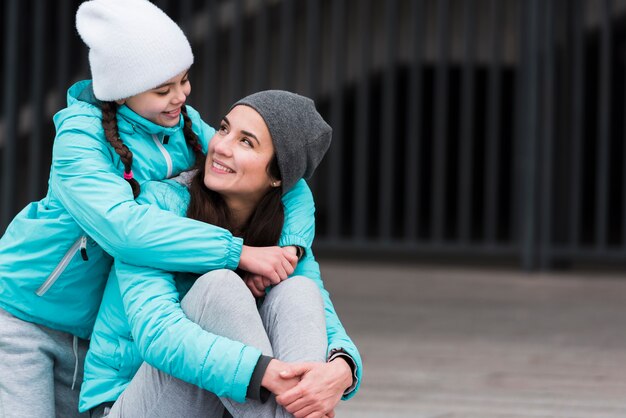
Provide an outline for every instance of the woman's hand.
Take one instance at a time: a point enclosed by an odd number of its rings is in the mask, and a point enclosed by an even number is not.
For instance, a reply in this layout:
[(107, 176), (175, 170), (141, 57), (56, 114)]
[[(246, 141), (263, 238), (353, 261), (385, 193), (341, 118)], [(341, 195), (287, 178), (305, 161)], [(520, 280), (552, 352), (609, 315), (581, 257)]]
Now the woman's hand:
[(283, 378), (288, 379), (300, 376), (300, 381), (296, 386), (277, 396), (276, 401), (297, 418), (334, 417), (334, 409), (340, 400), (344, 392), (352, 383), (352, 374), (349, 364), (343, 359), (339, 357), (328, 363), (301, 363), (289, 365), (287, 370), (279, 375)]
[(300, 380), (300, 376), (293, 374), (291, 376), (287, 376), (287, 372), (292, 366), (289, 364), (273, 358), (268, 365), (261, 381), (261, 385), (276, 395), (279, 395), (286, 392), (296, 386)]
[(239, 268), (248, 272), (267, 278), (271, 284), (277, 284), (288, 277), (294, 270), (298, 260), (292, 249), (275, 246), (271, 247), (253, 247), (244, 245), (241, 252)]

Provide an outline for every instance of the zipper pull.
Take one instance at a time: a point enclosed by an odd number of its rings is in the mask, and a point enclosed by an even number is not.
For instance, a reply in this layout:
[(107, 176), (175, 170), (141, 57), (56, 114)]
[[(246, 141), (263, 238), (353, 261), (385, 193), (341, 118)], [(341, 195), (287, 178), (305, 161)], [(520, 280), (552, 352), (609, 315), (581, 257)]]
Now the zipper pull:
[(86, 236), (82, 236), (80, 242), (80, 250), (81, 256), (84, 261), (86, 261), (88, 260), (87, 251), (86, 246), (87, 248), (87, 238)]

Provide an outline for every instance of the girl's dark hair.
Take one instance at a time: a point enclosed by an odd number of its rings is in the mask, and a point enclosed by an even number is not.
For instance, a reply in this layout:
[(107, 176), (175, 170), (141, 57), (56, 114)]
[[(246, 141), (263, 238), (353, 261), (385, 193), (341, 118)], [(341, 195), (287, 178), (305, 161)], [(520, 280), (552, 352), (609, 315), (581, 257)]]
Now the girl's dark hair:
[[(240, 226), (234, 225), (230, 212), (224, 200), (220, 194), (209, 189), (204, 185), (205, 163), (206, 155), (196, 160), (197, 172), (193, 179), (189, 189), (190, 193), (190, 202), (187, 212), (187, 217), (215, 225), (229, 230), (233, 235), (243, 238), (245, 244), (251, 246), (272, 246), (277, 245), (284, 221), (284, 208), (282, 202), (281, 187), (272, 187), (262, 198), (246, 223)], [(277, 159), (275, 155), (269, 164), (268, 171), (272, 178), (280, 179)]]
[[(132, 175), (132, 170), (133, 154), (127, 146), (123, 142), (119, 134), (117, 122), (117, 110), (118, 106), (116, 102), (102, 102), (101, 106), (102, 114), (102, 124), (106, 138), (120, 158), (124, 166), (124, 177), (131, 187), (134, 198), (138, 197), (141, 191), (139, 183)], [(192, 129), (192, 123), (187, 113), (186, 106), (183, 105), (181, 111), (184, 120), (183, 131), (187, 144), (191, 147), (197, 160), (203, 157), (202, 149), (197, 136)]]

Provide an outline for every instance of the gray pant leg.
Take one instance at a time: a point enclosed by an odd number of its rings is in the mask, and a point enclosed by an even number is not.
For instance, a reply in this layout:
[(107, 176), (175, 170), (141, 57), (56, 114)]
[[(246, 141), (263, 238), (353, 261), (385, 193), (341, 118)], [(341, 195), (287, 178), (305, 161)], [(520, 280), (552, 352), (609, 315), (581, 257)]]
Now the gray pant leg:
[(311, 280), (303, 276), (296, 276), (282, 282), (271, 290), (260, 309), (260, 313), (271, 342), (275, 357), (283, 361), (292, 362), (325, 362), (327, 351), (327, 336), (323, 300), (316, 284)]
[(65, 418), (84, 417), (89, 415), (78, 413), (78, 398), (83, 372), (83, 366), (88, 344), (85, 340), (77, 339), (77, 352), (78, 360), (77, 379), (73, 391), (72, 386), (76, 362), (76, 358), (73, 348), (74, 337), (72, 335), (18, 319), (0, 308), (0, 418), (42, 417), (47, 418), (61, 417)]
[[(236, 340), (258, 348), (266, 354), (271, 355), (271, 347), (258, 312), (254, 298), (239, 276), (228, 270), (217, 270), (200, 277), (181, 302), (182, 308), (187, 316), (207, 331)], [(221, 417), (224, 409), (221, 401), (215, 394), (173, 377), (149, 365), (144, 363), (129, 385), (112, 407), (109, 417), (139, 418), (144, 417)]]
[(88, 413), (79, 414), (78, 408), (79, 395), (83, 377), (84, 362), (89, 345), (88, 340), (80, 339), (69, 334), (47, 329), (44, 327), (53, 337), (57, 342), (57, 346), (61, 349), (55, 358), (54, 379), (55, 399), (56, 415), (58, 418), (87, 417)]
[[(226, 398), (217, 398), (214, 394), (171, 376), (144, 363), (127, 388), (113, 406), (109, 418), (174, 417), (222, 417), (223, 403), (234, 417), (292, 417), (283, 408), (277, 405), (273, 397), (265, 404), (250, 400), (244, 403), (238, 403)], [(273, 350), (252, 295), (239, 276), (228, 270), (217, 270), (199, 278), (180, 304), (187, 316), (207, 331), (256, 347), (267, 355), (273, 355)], [(313, 360), (317, 357), (324, 361), (326, 349), (325, 323), (322, 304), (318, 289), (310, 280), (294, 280), (293, 285), (275, 288), (269, 295), (280, 289), (264, 303), (268, 324), (273, 321), (273, 333), (282, 334), (282, 328), (277, 322), (289, 324), (284, 334), (285, 346), (290, 339), (294, 346), (310, 340), (305, 335), (312, 329), (319, 329), (320, 325), (300, 327), (295, 325), (310, 318), (315, 305), (321, 318), (323, 338), (317, 333), (323, 343), (310, 344), (315, 354), (303, 354), (302, 359)], [(285, 352), (294, 352), (286, 347)]]
[[(317, 285), (311, 280), (302, 276), (297, 276), (284, 281), (274, 287), (266, 297), (260, 309), (260, 313), (266, 331), (269, 336), (275, 357), (283, 361), (294, 362), (310, 361), (325, 362), (327, 347), (327, 340), (323, 301)], [(249, 401), (244, 404), (236, 403), (226, 399), (222, 399), (224, 403), (233, 416), (238, 418), (273, 417), (293, 417), (287, 411), (276, 403), (274, 395), (265, 404), (255, 401)]]

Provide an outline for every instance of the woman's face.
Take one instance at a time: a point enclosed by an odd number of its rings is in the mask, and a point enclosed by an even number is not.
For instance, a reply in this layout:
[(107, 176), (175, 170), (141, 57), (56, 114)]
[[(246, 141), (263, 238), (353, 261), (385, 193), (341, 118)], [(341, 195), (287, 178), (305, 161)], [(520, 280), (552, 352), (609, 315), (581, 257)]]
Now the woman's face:
[(167, 127), (172, 127), (177, 125), (180, 119), (181, 107), (185, 104), (187, 96), (190, 94), (191, 88), (188, 75), (188, 69), (155, 88), (123, 100), (116, 101), (119, 104), (125, 104), (136, 113), (148, 120), (156, 124)]
[(223, 195), (227, 201), (233, 203), (235, 198), (239, 202), (256, 205), (260, 199), (272, 186), (277, 187), (281, 182), (271, 178), (268, 172), (269, 164), (274, 155), (274, 148), (269, 131), (263, 119), (252, 107), (240, 105), (233, 108), (223, 119), (218, 130), (209, 143), (206, 161), (204, 182), (206, 187)]

